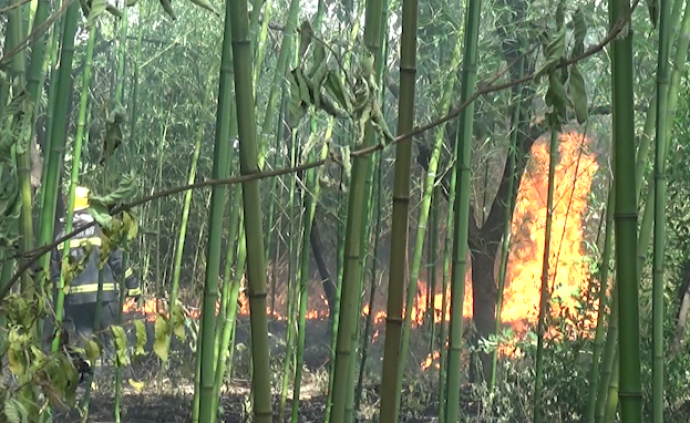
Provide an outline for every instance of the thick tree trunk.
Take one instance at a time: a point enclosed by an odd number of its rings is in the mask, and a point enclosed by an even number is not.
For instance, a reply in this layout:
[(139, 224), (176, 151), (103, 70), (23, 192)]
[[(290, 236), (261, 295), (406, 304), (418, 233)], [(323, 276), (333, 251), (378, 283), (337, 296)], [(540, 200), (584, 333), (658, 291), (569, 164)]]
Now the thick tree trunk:
[[(473, 317), (475, 328), (473, 332), (472, 343), (476, 346), (481, 338), (488, 339), (495, 329), (495, 315), (497, 292), (494, 273), (496, 253), (492, 252), (485, 253), (480, 251), (475, 251), (472, 255), (471, 265), (472, 275), (473, 303)], [(491, 374), (492, 359), (490, 354), (478, 353), (479, 365), (475, 366), (476, 361), (474, 358), (470, 367), (470, 380), (486, 380)]]
[(310, 242), (316, 264), (321, 278), (321, 282), (329, 308), (329, 318), (332, 318), (336, 300), (336, 286), (332, 279), (322, 252), (324, 251), (318, 228), (317, 220), (315, 218), (312, 225), (310, 237)]

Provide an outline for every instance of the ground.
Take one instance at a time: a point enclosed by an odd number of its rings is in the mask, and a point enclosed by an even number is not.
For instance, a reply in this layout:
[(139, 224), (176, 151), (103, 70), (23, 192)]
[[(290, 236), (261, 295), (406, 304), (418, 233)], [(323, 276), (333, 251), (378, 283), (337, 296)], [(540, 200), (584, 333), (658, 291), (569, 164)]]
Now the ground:
[[(129, 423), (190, 422), (193, 397), (194, 354), (189, 347), (190, 338), (184, 348), (178, 341), (165, 378), (160, 378), (159, 361), (152, 355), (126, 369), (123, 395), (122, 422)], [(299, 422), (322, 422), (324, 417), (328, 379), (330, 340), (330, 321), (308, 320), (303, 381), (301, 392)], [(401, 421), (412, 423), (417, 422), (433, 422), (437, 413), (436, 395), (438, 371), (433, 367), (423, 372), (418, 364), (425, 359), (429, 347), (420, 330), (413, 333), (411, 339), (411, 351), (408, 368), (416, 374), (403, 387), (405, 394), (402, 403)], [(243, 422), (247, 420), (247, 401), (250, 385), (248, 371), (250, 349), (242, 347), (248, 344), (249, 324), (247, 315), (239, 318), (232, 380), (226, 384), (221, 395), (222, 418), (218, 422)], [(377, 326), (374, 331), (380, 330), (370, 348), (362, 398), (360, 421), (377, 420), (376, 415), (380, 405), (379, 378), (383, 347), (383, 326)], [(96, 423), (108, 423), (113, 421), (114, 397), (113, 369), (109, 365), (96, 370), (95, 383), (96, 388), (92, 393), (89, 421)], [(272, 320), (269, 325), (273, 379), (274, 421), (279, 421), (277, 414), (279, 410), (281, 378), (284, 366), (286, 324), (285, 320)], [(55, 423), (71, 423), (81, 422), (77, 410), (55, 414)], [(138, 391), (126, 383), (129, 377), (145, 383), (143, 389)], [(284, 414), (289, 421), (292, 392), (289, 391)], [(146, 350), (150, 351), (153, 338), (153, 325), (147, 323), (149, 343)], [(84, 389), (80, 387), (78, 396), (81, 401)], [(192, 332), (188, 330), (188, 339)]]

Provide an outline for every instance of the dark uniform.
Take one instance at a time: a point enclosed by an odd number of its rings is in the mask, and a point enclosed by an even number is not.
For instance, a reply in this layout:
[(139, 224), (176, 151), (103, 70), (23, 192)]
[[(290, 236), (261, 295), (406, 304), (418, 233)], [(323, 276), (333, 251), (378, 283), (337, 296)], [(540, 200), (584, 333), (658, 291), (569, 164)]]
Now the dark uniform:
[[(89, 339), (93, 333), (99, 277), (99, 271), (97, 265), (99, 260), (102, 230), (98, 224), (83, 231), (70, 240), (70, 256), (77, 262), (85, 258), (86, 252), (83, 246), (90, 243), (92, 247), (91, 254), (86, 263), (82, 272), (76, 275), (69, 285), (69, 291), (65, 293), (63, 320), (67, 329), (71, 329), (77, 337), (70, 337), (76, 345), (82, 345), (84, 339)], [(103, 286), (100, 331), (107, 339), (111, 339), (110, 331), (106, 330), (109, 326), (117, 323), (119, 308), (119, 298), (120, 290), (118, 282), (122, 276), (123, 253), (122, 249), (116, 249), (111, 254), (109, 259), (103, 267)], [(61, 262), (64, 246), (62, 242), (52, 253), (51, 277), (53, 282), (54, 291), (56, 295), (60, 276)], [(138, 299), (141, 295), (140, 283), (130, 267), (125, 272), (126, 296)], [(86, 209), (74, 211), (73, 222), (73, 229), (94, 221)], [(57, 238), (64, 236), (64, 226)], [(105, 346), (110, 350), (110, 342), (105, 342)]]

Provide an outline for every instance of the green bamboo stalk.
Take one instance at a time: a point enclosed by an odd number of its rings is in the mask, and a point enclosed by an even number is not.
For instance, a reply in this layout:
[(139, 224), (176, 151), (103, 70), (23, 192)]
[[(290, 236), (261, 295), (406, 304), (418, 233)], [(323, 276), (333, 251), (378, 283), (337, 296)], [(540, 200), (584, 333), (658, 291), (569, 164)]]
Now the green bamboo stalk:
[(656, 132), (655, 173), (654, 184), (656, 185), (655, 192), (654, 253), (652, 283), (652, 296), (653, 356), (652, 377), (652, 411), (653, 423), (663, 423), (664, 399), (664, 335), (663, 331), (664, 311), (664, 274), (666, 191), (666, 178), (665, 163), (667, 139), (670, 131), (667, 119), (667, 108), (669, 81), (668, 53), (669, 49), (669, 40), (668, 23), (670, 8), (670, 0), (660, 0), (659, 43), (657, 78), (657, 119)]
[[(297, 351), (291, 413), (291, 423), (297, 423), (299, 409), (302, 372), (304, 360), (304, 350), (306, 342), (306, 317), (308, 301), (309, 276), (310, 240), (311, 231), (320, 194), (320, 185), (317, 180), (316, 169), (309, 169), (305, 174), (304, 206), (306, 214), (303, 224), (303, 232), (301, 258), (299, 273), (299, 305), (298, 328)], [(328, 152), (328, 146), (324, 143), (320, 155), (320, 159), (326, 159)], [(311, 152), (309, 161), (316, 157), (316, 152)], [(317, 136), (313, 131), (311, 136)], [(316, 122), (311, 120), (315, 127)]]
[[(360, 257), (362, 253), (361, 246), (362, 229), (366, 219), (362, 212), (365, 206), (366, 182), (371, 158), (358, 156), (353, 159), (345, 236), (345, 259), (342, 280), (342, 289), (340, 301), (340, 316), (337, 334), (336, 349), (332, 388), (332, 408), (330, 416), (330, 423), (342, 423), (346, 421), (346, 406), (350, 390), (354, 390), (354, 380), (351, 376), (350, 360), (354, 360), (353, 356), (352, 335), (360, 311), (357, 307), (360, 294), (357, 290), (362, 272)], [(364, 39), (368, 50), (364, 55), (371, 54), (367, 57), (362, 57), (362, 61), (371, 61), (371, 67), (363, 66), (375, 71), (377, 64), (375, 59), (379, 58), (382, 5), (382, 0), (368, 0), (366, 18)], [(375, 140), (371, 125), (367, 125), (363, 140), (356, 148), (371, 146)], [(412, 103), (409, 107), (411, 112)]]
[[(638, 287), (638, 273), (635, 261), (637, 254), (637, 198), (635, 190), (635, 166), (632, 58), (633, 53), (631, 23), (628, 23), (628, 31), (612, 42), (612, 80), (614, 97), (612, 118), (614, 129), (615, 163), (614, 167), (616, 196), (615, 213), (615, 245), (617, 268), (617, 279), (619, 284), (619, 314), (620, 330), (619, 334), (620, 364), (620, 379), (619, 384), (622, 422), (631, 423), (638, 423), (642, 421), (641, 408), (640, 350)], [(610, 25), (622, 18), (627, 18), (630, 13), (630, 0), (616, 0), (609, 3)]]
[[(248, 269), (248, 294), (250, 305), (250, 315), (253, 371), (252, 380), (254, 422), (259, 423), (267, 423), (272, 421), (268, 333), (266, 310), (266, 266), (264, 253), (260, 194), (258, 179), (242, 183)], [(234, 63), (237, 109), (238, 131), (240, 142), (240, 167), (242, 176), (253, 173), (260, 169), (255, 120), (254, 100), (252, 92), (252, 74), (251, 51), (249, 43), (247, 0), (230, 0), (227, 17), (232, 19), (232, 40)]]
[[(472, 102), (461, 114), (459, 119), (458, 138), (456, 142), (456, 155), (458, 159), (456, 176), (459, 194), (455, 199), (455, 212), (451, 295), (450, 348), (448, 368), (454, 370), (448, 372), (445, 421), (454, 422), (458, 420), (458, 403), (460, 388), (460, 378), (463, 314), (464, 291), (467, 260), (467, 246), (471, 181), (471, 161), (474, 107)], [(481, 0), (469, 0), (465, 26), (465, 48), (463, 61), (461, 101), (466, 101), (475, 90), (478, 34), (478, 27), (481, 14)]]
[(121, 104), (123, 99), (124, 76), (126, 45), (128, 26), (128, 13), (129, 7), (122, 7), (122, 17), (119, 21), (120, 25), (120, 34), (117, 63), (118, 64), (116, 78), (117, 83), (115, 89), (115, 93), (114, 100), (115, 104)]
[[(132, 113), (130, 119), (130, 140), (136, 140), (136, 133), (138, 117), (139, 104), (138, 100), (139, 82), (139, 76), (141, 65), (141, 60), (142, 44), (145, 25), (140, 23), (138, 27), (135, 51), (134, 70), (133, 69), (132, 84), (131, 105)], [(149, 8), (145, 8), (144, 3), (141, 4), (140, 14), (145, 20), (149, 15)], [(202, 99), (205, 101), (208, 96), (207, 92)], [(208, 91), (209, 84), (207, 82), (206, 89)], [(209, 80), (211, 74), (209, 72)]]
[[(96, 298), (96, 305), (94, 315), (93, 329), (95, 337), (100, 331), (100, 325), (102, 310), (102, 301), (103, 291), (104, 273), (100, 267), (99, 271), (98, 282), (98, 288)], [(82, 408), (82, 416), (81, 423), (86, 423), (89, 418), (91, 391), (94, 374), (94, 372), (86, 376), (85, 384), (86, 383), (83, 403)]]
[(444, 242), (444, 260), (443, 269), (442, 298), (441, 317), (439, 333), (440, 343), (439, 378), (439, 423), (445, 423), (446, 395), (446, 375), (447, 357), (446, 313), (448, 309), (448, 282), (451, 277), (451, 267), (453, 238), (454, 210), (454, 205), (456, 193), (456, 180), (457, 166), (453, 166), (448, 196), (446, 223), (446, 234)]
[[(119, 326), (123, 325), (123, 312), (126, 290), (125, 282), (126, 278), (126, 272), (129, 267), (129, 244), (127, 243), (124, 248), (122, 262), (122, 266), (120, 278), (121, 282), (119, 288), (120, 289), (118, 302), (119, 304), (117, 320)], [(116, 423), (121, 423), (121, 410), (122, 388), (122, 364), (116, 354), (115, 364), (116, 362), (116, 373), (115, 377), (116, 381), (114, 407), (114, 417)]]
[[(686, 60), (690, 46), (690, 2), (686, 2), (677, 47), (674, 57), (668, 92), (667, 107), (667, 119), (668, 125), (672, 125), (675, 119), (677, 105), (680, 86), (680, 77), (686, 68)], [(643, 219), (639, 231), (639, 236), (637, 252), (637, 274), (641, 274), (642, 269), (647, 258), (648, 245), (650, 243), (653, 225), (654, 209), (655, 184), (649, 184), (647, 194)], [(666, 144), (663, 150), (663, 154), (669, 150), (669, 144), (672, 139), (671, 134), (665, 138)], [(649, 139), (652, 139), (651, 130), (649, 134)], [(671, 133), (671, 128), (667, 128), (667, 132)], [(665, 161), (665, 156), (661, 158)]]
[[(216, 328), (216, 318), (215, 313), (218, 296), (218, 279), (220, 267), (220, 255), (226, 187), (212, 187), (209, 221), (207, 256), (201, 331), (201, 355), (199, 395), (199, 422), (204, 423), (211, 423), (218, 410), (212, 409), (215, 378), (214, 348)], [(223, 178), (227, 176), (229, 167), (230, 118), (232, 100), (232, 77), (230, 67), (234, 56), (231, 45), (238, 40), (230, 34), (236, 23), (231, 24), (231, 20), (237, 20), (232, 10), (238, 0), (226, 2), (226, 11), (219, 82), (213, 169), (213, 178)], [(244, 18), (248, 19), (245, 0)]]
[(614, 206), (615, 202), (615, 187), (612, 183), (609, 191), (606, 210), (604, 244), (599, 273), (597, 278), (599, 281), (599, 288), (597, 301), (598, 305), (598, 312), (593, 351), (592, 354), (592, 364), (589, 377), (589, 387), (586, 420), (589, 423), (594, 423), (595, 418), (597, 395), (597, 378), (599, 374), (600, 362), (601, 355), (604, 342), (605, 331), (604, 324), (606, 316), (607, 292), (612, 244)]
[[(44, 145), (42, 150), (44, 155), (41, 186), (38, 193), (39, 197), (38, 203), (42, 212), (45, 205), (45, 194), (49, 160), (48, 158), (51, 151), (51, 141), (52, 125), (54, 118), (54, 113), (56, 100), (59, 56), (58, 54), (59, 46), (59, 40), (63, 33), (66, 19), (64, 17), (58, 19), (51, 32), (51, 36), (46, 53), (46, 63), (43, 65), (50, 70), (50, 83), (48, 91), (48, 106), (46, 111), (45, 138)], [(45, 71), (40, 85), (43, 86), (46, 78), (47, 70)], [(61, 8), (62, 1), (58, 0), (57, 8)]]
[(430, 220), (430, 232), (428, 248), (427, 269), (428, 278), (427, 301), (428, 303), (426, 317), (429, 327), (429, 354), (433, 354), (435, 350), (435, 331), (436, 327), (435, 320), (435, 310), (436, 278), (436, 271), (439, 222), (439, 205), (440, 185), (435, 185), (432, 196)]
[(617, 349), (615, 356), (613, 368), (613, 373), (610, 380), (609, 391), (607, 396), (608, 400), (603, 421), (606, 423), (613, 423), (615, 418), (616, 411), (618, 407), (619, 397), (619, 392), (620, 368), (619, 364), (620, 356), (620, 351)]
[[(260, 81), (260, 74), (265, 55), (266, 47), (266, 42), (268, 34), (268, 27), (271, 17), (273, 4), (272, 0), (266, 0), (264, 6), (263, 19), (259, 33), (257, 36), (256, 41), (252, 40), (252, 51), (254, 51), (254, 43), (258, 44), (258, 49), (256, 49), (256, 56), (254, 72), (254, 81)], [(258, 13), (252, 15), (252, 19), (257, 15), (256, 24), (258, 27)], [(253, 92), (256, 98), (256, 85)], [(261, 0), (257, 0), (258, 4)]]
[[(294, 355), (294, 346), (297, 328), (296, 317), (296, 313), (297, 309), (295, 305), (297, 299), (299, 287), (295, 285), (295, 265), (297, 260), (298, 248), (297, 243), (299, 239), (299, 213), (295, 204), (295, 190), (296, 182), (294, 176), (292, 175), (287, 178), (290, 182), (289, 186), (288, 215), (289, 240), (288, 241), (288, 269), (287, 292), (287, 329), (286, 349), (281, 391), (279, 403), (278, 415), (283, 417), (285, 410), (289, 385), (289, 381)], [(293, 168), (297, 163), (297, 151), (298, 141), (295, 128), (291, 132), (290, 164)], [(298, 60), (296, 51), (295, 53), (295, 61)]]
[[(279, 178), (272, 178), (271, 182), (270, 195), (269, 212), (267, 230), (268, 235), (265, 250), (266, 262), (269, 262), (271, 247), (273, 236), (273, 221), (275, 214), (275, 206), (278, 202), (282, 191), (277, 190)], [(278, 218), (276, 225), (276, 251), (272, 267), (270, 311), (271, 315), (274, 315), (275, 311), (276, 287), (277, 277), (277, 270), (281, 244), (279, 235), (282, 222), (282, 212)], [(285, 126), (282, 119), (278, 119), (276, 135), (276, 151), (282, 151), (281, 147), (284, 137)], [(283, 88), (281, 103), (281, 113), (287, 110), (287, 97)], [(283, 154), (277, 156), (277, 160), (276, 166), (282, 166), (284, 162)]]
[(537, 331), (536, 369), (534, 399), (534, 423), (540, 423), (542, 420), (541, 408), (543, 403), (542, 395), (543, 383), (543, 364), (544, 336), (546, 328), (546, 318), (549, 307), (548, 303), (549, 297), (549, 266), (551, 237), (551, 233), (553, 221), (553, 201), (554, 191), (555, 169), (557, 157), (558, 133), (554, 128), (551, 132), (550, 153), (548, 176), (548, 187), (546, 211), (545, 237), (541, 279), (540, 302)]
[[(170, 302), (169, 310), (172, 311), (172, 308), (176, 305), (179, 292), (179, 286), (184, 249), (190, 209), (194, 191), (190, 190), (185, 192), (182, 214), (173, 267), (173, 277), (171, 285)], [(204, 125), (199, 125), (188, 176), (187, 183), (192, 184), (196, 178), (196, 173), (204, 132)], [(170, 344), (172, 339), (174, 326), (170, 325), (166, 339), (166, 350), (170, 350)], [(209, 76), (204, 89), (203, 100), (205, 101), (210, 93), (211, 84)], [(165, 373), (168, 365), (167, 360), (163, 365), (161, 373)], [(229, 241), (232, 242), (232, 237)]]
[[(344, 195), (340, 195), (338, 199), (337, 217), (338, 215), (337, 238), (338, 250), (336, 256), (336, 269), (337, 267), (335, 302), (331, 318), (332, 322), (329, 370), (329, 385), (324, 419), (324, 423), (331, 423), (331, 418), (333, 402), (336, 358), (336, 352), (338, 333), (340, 322), (340, 311), (342, 296), (342, 286), (344, 273), (345, 253), (345, 232), (347, 221), (346, 214), (349, 203), (349, 196)], [(350, 32), (350, 43), (353, 44), (359, 35), (359, 23), (364, 7), (361, 6)], [(353, 135), (351, 129), (353, 125), (349, 122), (345, 122), (344, 125), (348, 134), (344, 137), (346, 145), (351, 145)], [(349, 73), (351, 66), (351, 54), (350, 50), (346, 50), (343, 54), (345, 67)], [(344, 173), (342, 167), (340, 170), (340, 184), (348, 183), (344, 179)], [(354, 13), (351, 9), (352, 3), (346, 3), (347, 13), (348, 16)]]
[[(417, 229), (417, 235), (407, 290), (407, 298), (405, 306), (405, 319), (403, 325), (398, 367), (397, 371), (396, 390), (390, 394), (395, 394), (396, 407), (399, 411), (403, 378), (408, 352), (413, 306), (417, 291), (417, 285), (421, 268), (426, 228), (431, 205), (440, 157), (443, 149), (445, 134), (444, 125), (436, 131), (434, 144), (424, 183), (422, 203), (420, 207)], [(456, 82), (455, 78), (462, 54), (462, 38), (458, 37), (452, 55), (449, 73), (445, 82), (442, 96), (439, 104), (439, 108), (442, 115), (447, 113), (450, 109)]]
[[(34, 245), (34, 238), (32, 216), (32, 196), (30, 176), (31, 171), (30, 154), (30, 139), (19, 139), (23, 147), (15, 149), (16, 155), (16, 167), (21, 200), (21, 208), (19, 225), (20, 243), (20, 251), (26, 253), (32, 250)], [(23, 24), (22, 7), (16, 7), (10, 11), (7, 32), (7, 51), (11, 51), (19, 45), (25, 37)], [(11, 75), (17, 79), (17, 85), (8, 88), (12, 88), (12, 96), (17, 96), (24, 87), (26, 66), (24, 53), (14, 55), (11, 61)], [(33, 290), (33, 285), (28, 272), (24, 272), (21, 279), (21, 290), (29, 296)], [(20, 4), (18, 0), (10, 0), (10, 6), (16, 6)], [(5, 104), (0, 107), (4, 108)]]
[(374, 306), (374, 302), (377, 290), (377, 268), (378, 260), (376, 256), (378, 249), (380, 238), (381, 229), (382, 185), (382, 155), (379, 154), (378, 159), (376, 177), (376, 205), (374, 210), (376, 210), (376, 218), (374, 234), (374, 245), (373, 249), (374, 257), (372, 268), (372, 272), (370, 293), (368, 302), (369, 308), (369, 312), (366, 318), (365, 329), (363, 337), (364, 341), (362, 349), (358, 380), (355, 395), (354, 411), (359, 412), (361, 403), (366, 365), (370, 343), (371, 333), (373, 326)]
[[(412, 147), (410, 139), (396, 145), (395, 176), (393, 192), (393, 205), (391, 231), (391, 248), (385, 343), (382, 376), (382, 392), (380, 413), (381, 421), (394, 423), (398, 421), (400, 392), (396, 391), (403, 376), (399, 374), (400, 365), (402, 361), (401, 348), (401, 340), (404, 321), (402, 317), (404, 284), (407, 262), (406, 258), (409, 233), (408, 232), (410, 192), (411, 153)], [(400, 90), (398, 110), (398, 133), (406, 133), (412, 129), (414, 114), (418, 6), (418, 0), (403, 0), (400, 72)], [(367, 17), (374, 13), (367, 10)], [(409, 313), (411, 307), (406, 309)]]
[(601, 365), (602, 370), (597, 392), (597, 400), (595, 406), (595, 423), (603, 423), (606, 411), (606, 407), (609, 393), (609, 388), (611, 380), (612, 374), (616, 371), (617, 365), (615, 358), (617, 354), (618, 330), (618, 306), (619, 302), (618, 297), (618, 284), (614, 278), (614, 285), (612, 290), (611, 307), (607, 336)]
[[(58, 182), (66, 136), (65, 131), (67, 120), (67, 100), (71, 86), (71, 75), (74, 52), (74, 42), (79, 14), (79, 2), (73, 2), (68, 8), (64, 18), (64, 29), (62, 37), (62, 46), (60, 58), (60, 65), (58, 70), (56, 98), (53, 122), (51, 128), (51, 147), (49, 151), (47, 171), (44, 175), (44, 203), (41, 213), (41, 222), (38, 242), (39, 246), (46, 246), (52, 241), (57, 199), (59, 189)], [(44, 254), (39, 263), (44, 272), (49, 271), (50, 254)]]
[(269, 95), (262, 127), (261, 128), (259, 140), (259, 169), (263, 169), (268, 145), (268, 139), (273, 121), (275, 117), (277, 108), (276, 103), (284, 79), (289, 57), (292, 50), (293, 40), (299, 14), (299, 0), (290, 0), (287, 22), (283, 32), (283, 39), (280, 49)]
[[(234, 206), (230, 223), (233, 226), (240, 229), (237, 239), (237, 262), (234, 280), (230, 283), (231, 253), (235, 248), (229, 248), (226, 258), (225, 277), (226, 285), (231, 286), (226, 294), (224, 285), (224, 295), (228, 295), (225, 309), (221, 315), (224, 320), (220, 337), (217, 341), (220, 352), (217, 357), (212, 408), (214, 412), (212, 423), (216, 420), (217, 413), (220, 396), (220, 389), (226, 372), (230, 374), (232, 370), (234, 351), (234, 342), (230, 342), (235, 332), (239, 293), (242, 277), (246, 262), (246, 240), (245, 233), (242, 227), (244, 218), (236, 211), (241, 209)], [(239, 205), (240, 197), (238, 189), (233, 194), (234, 204)], [(220, 315), (218, 321), (222, 321)]]
[(355, 376), (357, 372), (357, 365), (360, 347), (361, 319), (361, 315), (365, 278), (367, 273), (368, 253), (371, 243), (372, 204), (373, 200), (373, 176), (375, 172), (371, 166), (377, 164), (374, 160), (373, 154), (370, 159), (365, 186), (365, 206), (363, 212), (364, 219), (362, 227), (362, 234), (360, 240), (360, 249), (361, 253), (359, 257), (361, 271), (357, 290), (358, 294), (356, 298), (354, 308), (358, 311), (355, 317), (355, 323), (351, 335), (351, 344), (352, 348), (349, 366), (348, 386), (352, 388), (347, 391), (344, 423), (352, 423), (354, 419), (355, 387)]
[[(497, 344), (495, 349), (492, 353), (492, 362), (491, 373), (489, 381), (489, 392), (493, 396), (495, 387), (497, 372), (497, 368), (498, 348), (500, 343), (499, 338), (502, 326), (501, 315), (503, 303), (503, 296), (507, 273), (507, 268), (512, 235), (511, 226), (512, 213), (506, 213), (505, 215), (503, 240), (501, 248), (501, 259), (499, 270), (497, 294), (495, 327), (494, 332)], [(508, 184), (508, 190), (506, 210), (512, 210), (512, 205), (513, 193), (515, 189), (516, 173), (517, 138), (518, 132), (517, 128), (513, 128), (511, 135), (511, 143), (508, 156), (510, 172), (510, 178)], [(515, 102), (514, 122), (518, 121), (522, 112), (522, 102), (520, 98)], [(518, 64), (520, 78), (524, 75), (524, 56), (520, 57)]]

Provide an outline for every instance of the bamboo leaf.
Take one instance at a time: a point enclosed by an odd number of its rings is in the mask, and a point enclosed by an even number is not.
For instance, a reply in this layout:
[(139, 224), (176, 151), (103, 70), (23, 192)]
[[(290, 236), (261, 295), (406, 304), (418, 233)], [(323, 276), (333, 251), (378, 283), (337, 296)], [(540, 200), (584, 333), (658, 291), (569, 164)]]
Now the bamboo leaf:
[(147, 335), (144, 323), (140, 320), (135, 320), (134, 322), (136, 339), (135, 342), (134, 354), (137, 356), (146, 355), (145, 348), (144, 350), (147, 340)]
[(119, 19), (123, 18), (123, 13), (116, 7), (110, 4), (107, 4), (106, 6), (106, 10), (111, 14)]
[(570, 67), (568, 89), (569, 87), (569, 94), (572, 101), (578, 123), (582, 124), (588, 119), (587, 97), (585, 81), (576, 64)]
[(342, 108), (350, 114), (353, 108), (350, 93), (345, 88), (341, 79), (335, 71), (329, 71), (326, 77), (325, 84), (326, 91), (337, 101), (341, 108)]
[(550, 41), (546, 46), (544, 50), (544, 54), (546, 61), (540, 70), (536, 73), (535, 78), (536, 79), (552, 71), (557, 66), (558, 62), (565, 57), (565, 47), (566, 49), (565, 38), (566, 32), (563, 26)]
[(153, 347), (155, 354), (164, 362), (168, 360), (168, 350), (166, 341), (168, 337), (168, 324), (163, 315), (158, 314), (155, 321), (154, 330), (155, 341)]
[(659, 18), (659, 7), (658, 0), (646, 0), (647, 5), (650, 16), (650, 20), (654, 29), (656, 29), (658, 20)]
[(185, 341), (185, 319), (184, 312), (182, 308), (179, 304), (175, 304), (172, 308), (173, 320), (173, 331), (180, 341)]
[(90, 5), (88, 16), (86, 24), (87, 28), (95, 24), (96, 20), (102, 13), (106, 11), (106, 0), (91, 0)]
[(169, 0), (159, 0), (165, 12), (170, 16), (173, 21), (176, 20), (176, 16), (172, 8), (171, 4)]
[(130, 213), (124, 211), (123, 216), (123, 222), (127, 237), (129, 241), (133, 240), (136, 236), (138, 231), (138, 225), (136, 220), (132, 217)]
[(5, 400), (4, 407), (4, 413), (7, 419), (8, 423), (22, 423), (25, 421), (22, 416), (19, 410), (19, 402), (14, 398), (8, 396)]
[(95, 365), (97, 359), (101, 352), (99, 345), (95, 341), (91, 340), (86, 340), (84, 346), (85, 353), (91, 365)]
[(217, 16), (220, 16), (219, 12), (216, 9), (208, 0), (188, 0), (190, 1), (198, 6), (199, 6), (204, 9), (211, 12)]
[(101, 227), (110, 229), (112, 226), (113, 219), (109, 212), (108, 207), (102, 204), (96, 204), (91, 204), (88, 210), (90, 215), (92, 216)]
[(300, 42), (299, 47), (300, 45), (299, 57), (304, 59), (307, 50), (312, 40), (313, 35), (313, 31), (310, 24), (306, 19), (302, 21), (299, 31), (300, 35)]
[(587, 27), (586, 23), (582, 9), (578, 8), (573, 15), (572, 21), (574, 26), (574, 31), (575, 45), (573, 50), (573, 54), (577, 56), (584, 52), (584, 42), (587, 32)]
[(127, 344), (126, 339), (126, 335), (124, 329), (120, 326), (114, 325), (110, 327), (114, 337), (114, 341), (116, 349), (116, 353), (117, 361), (119, 366), (125, 366), (128, 364), (128, 360), (126, 352)]

